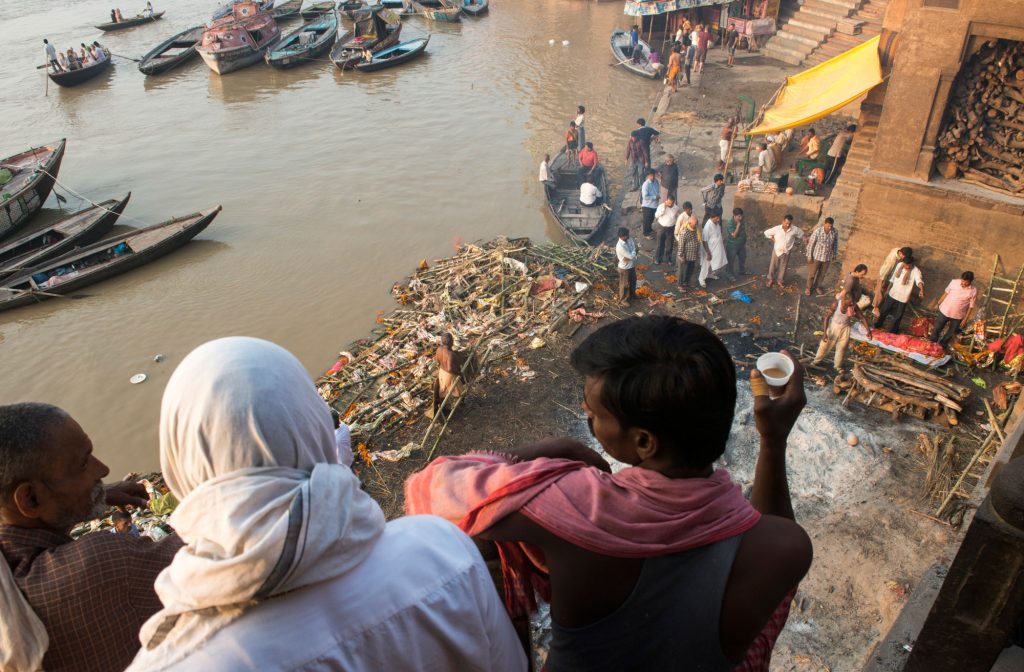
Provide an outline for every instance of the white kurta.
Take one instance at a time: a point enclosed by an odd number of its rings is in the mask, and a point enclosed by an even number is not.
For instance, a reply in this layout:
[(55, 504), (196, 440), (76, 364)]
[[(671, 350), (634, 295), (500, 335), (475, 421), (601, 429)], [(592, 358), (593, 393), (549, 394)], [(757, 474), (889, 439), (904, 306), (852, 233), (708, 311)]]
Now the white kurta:
[(711, 257), (709, 261), (705, 252), (701, 249), (701, 265), (699, 277), (699, 285), (705, 286), (707, 277), (712, 273), (726, 266), (727, 262), (726, 251), (721, 226), (709, 219), (704, 225), (702, 232), (704, 242), (711, 253)]

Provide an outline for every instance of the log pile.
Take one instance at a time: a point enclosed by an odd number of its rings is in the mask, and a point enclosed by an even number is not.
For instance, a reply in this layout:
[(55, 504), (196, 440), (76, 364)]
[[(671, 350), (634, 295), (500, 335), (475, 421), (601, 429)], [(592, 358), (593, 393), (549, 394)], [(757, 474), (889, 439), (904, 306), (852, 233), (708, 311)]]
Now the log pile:
[(958, 414), (963, 412), (963, 403), (970, 394), (970, 389), (940, 376), (923, 371), (913, 366), (887, 357), (855, 363), (851, 373), (844, 373), (834, 378), (833, 389), (837, 395), (845, 394), (844, 406), (855, 400), (868, 406), (889, 412), (896, 421), (903, 414), (922, 419), (942, 417), (950, 426), (959, 424)]
[(611, 294), (592, 291), (609, 285), (615, 273), (615, 258), (608, 248), (579, 248), (549, 244), (533, 245), (528, 239), (500, 239), (482, 245), (463, 245), (454, 256), (429, 265), (424, 261), (408, 282), (396, 284), (391, 291), (399, 306), (388, 315), (380, 314), (372, 337), (358, 341), (340, 354), (337, 363), (316, 382), (320, 396), (337, 410), (356, 438), (364, 441), (400, 424), (415, 422), (434, 398), (432, 388), (435, 377), (434, 354), (442, 333), (450, 333), (469, 364), (463, 366), (465, 377), (500, 359), (513, 359), (512, 373), (525, 380), (534, 374), (516, 354), (517, 347), (543, 347), (544, 337), (570, 323), (569, 311), (588, 301), (588, 308), (611, 301)]
[(1004, 40), (990, 40), (965, 64), (959, 76), (952, 95), (945, 129), (940, 133), (937, 168), (946, 178), (961, 177), (966, 181), (1016, 195), (1024, 191), (1024, 43)]

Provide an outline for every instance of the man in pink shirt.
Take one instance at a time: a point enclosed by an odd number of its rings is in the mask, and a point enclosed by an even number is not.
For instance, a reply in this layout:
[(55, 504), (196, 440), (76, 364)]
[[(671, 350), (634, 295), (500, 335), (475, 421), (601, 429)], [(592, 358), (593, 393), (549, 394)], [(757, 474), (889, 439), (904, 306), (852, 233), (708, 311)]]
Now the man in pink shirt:
[(973, 286), (974, 274), (970, 271), (964, 271), (959, 280), (955, 279), (950, 282), (938, 302), (938, 314), (930, 340), (939, 343), (945, 347), (952, 338), (967, 324), (975, 309), (976, 304), (977, 288)]

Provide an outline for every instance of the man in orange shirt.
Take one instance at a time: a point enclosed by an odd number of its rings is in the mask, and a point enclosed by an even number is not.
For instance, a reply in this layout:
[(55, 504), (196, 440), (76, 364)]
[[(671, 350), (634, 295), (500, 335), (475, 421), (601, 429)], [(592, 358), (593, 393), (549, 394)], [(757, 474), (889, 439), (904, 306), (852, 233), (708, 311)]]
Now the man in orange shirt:
[(593, 183), (600, 178), (599, 167), (599, 160), (597, 152), (595, 151), (591, 142), (586, 142), (585, 146), (579, 151), (580, 175), (587, 181)]

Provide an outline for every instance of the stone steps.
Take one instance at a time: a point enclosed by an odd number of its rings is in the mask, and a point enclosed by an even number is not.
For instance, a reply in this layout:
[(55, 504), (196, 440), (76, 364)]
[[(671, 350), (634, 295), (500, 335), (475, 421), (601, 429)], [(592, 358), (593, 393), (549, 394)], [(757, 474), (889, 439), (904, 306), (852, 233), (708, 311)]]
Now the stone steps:
[(781, 29), (765, 45), (762, 50), (763, 55), (791, 64), (799, 65), (807, 61), (808, 57), (833, 36), (838, 22), (848, 17), (860, 8), (864, 0), (806, 0), (796, 9), (787, 9), (780, 17)]
[(804, 62), (809, 65), (815, 65), (834, 57), (872, 38), (880, 33), (885, 12), (889, 0), (869, 0), (849, 16), (853, 19), (862, 22), (861, 33), (854, 35), (847, 35), (842, 33), (834, 32), (806, 57)]

